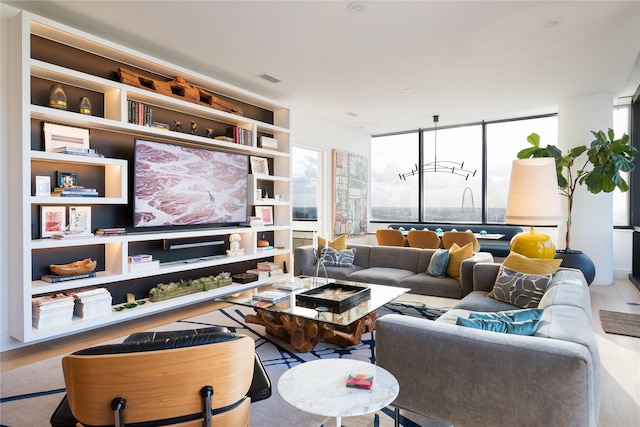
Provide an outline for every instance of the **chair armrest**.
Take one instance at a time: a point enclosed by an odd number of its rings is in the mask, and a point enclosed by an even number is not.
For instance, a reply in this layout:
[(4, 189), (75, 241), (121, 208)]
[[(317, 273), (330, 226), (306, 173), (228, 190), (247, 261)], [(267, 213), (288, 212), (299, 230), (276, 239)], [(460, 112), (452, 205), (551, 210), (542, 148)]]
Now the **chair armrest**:
[(302, 246), (296, 248), (294, 252), (294, 276), (299, 276), (304, 269), (310, 267), (314, 266), (316, 263), (316, 255), (313, 246)]

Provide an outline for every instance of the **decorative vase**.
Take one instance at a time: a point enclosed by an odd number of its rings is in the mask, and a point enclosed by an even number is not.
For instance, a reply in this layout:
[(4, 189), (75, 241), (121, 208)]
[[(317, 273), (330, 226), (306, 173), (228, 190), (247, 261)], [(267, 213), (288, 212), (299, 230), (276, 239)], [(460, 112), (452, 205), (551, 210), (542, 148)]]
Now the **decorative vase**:
[(556, 252), (555, 259), (562, 259), (561, 267), (575, 268), (581, 271), (585, 277), (588, 285), (592, 283), (595, 277), (595, 266), (591, 258), (581, 251), (571, 250), (569, 253), (565, 250), (557, 250)]
[(84, 96), (86, 97), (81, 97), (79, 101), (78, 111), (82, 114), (91, 115), (92, 113), (92, 105), (88, 97)]
[(49, 93), (49, 107), (63, 110), (67, 110), (67, 96), (62, 85), (58, 83), (55, 83), (51, 85)]

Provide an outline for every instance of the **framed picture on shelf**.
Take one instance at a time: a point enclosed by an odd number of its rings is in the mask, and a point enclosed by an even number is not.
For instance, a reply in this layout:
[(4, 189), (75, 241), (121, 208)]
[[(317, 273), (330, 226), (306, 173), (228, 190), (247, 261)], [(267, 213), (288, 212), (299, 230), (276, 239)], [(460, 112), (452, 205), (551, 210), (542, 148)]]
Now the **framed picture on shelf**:
[(65, 149), (69, 148), (74, 149), (90, 149), (89, 134), (89, 130), (87, 129), (65, 126), (49, 123), (44, 123), (43, 128), (45, 147), (45, 151), (50, 152), (55, 152), (59, 149)]
[(35, 196), (49, 196), (51, 193), (51, 180), (49, 176), (35, 176)]
[(91, 234), (91, 206), (69, 206), (69, 220), (68, 229), (67, 233), (77, 235), (87, 235)]
[(263, 221), (263, 225), (272, 225), (274, 224), (273, 215), (273, 208), (270, 206), (256, 206), (255, 209), (255, 216), (259, 217)]
[(257, 175), (261, 174), (264, 175), (269, 175), (269, 170), (268, 163), (267, 159), (262, 157), (250, 156), (251, 170), (252, 174)]
[(57, 177), (56, 182), (57, 187), (69, 187), (78, 186), (78, 178), (77, 173), (73, 172), (67, 172), (57, 171), (56, 176)]
[(41, 206), (41, 238), (50, 237), (54, 234), (63, 233), (65, 228), (66, 220), (66, 208), (63, 206)]

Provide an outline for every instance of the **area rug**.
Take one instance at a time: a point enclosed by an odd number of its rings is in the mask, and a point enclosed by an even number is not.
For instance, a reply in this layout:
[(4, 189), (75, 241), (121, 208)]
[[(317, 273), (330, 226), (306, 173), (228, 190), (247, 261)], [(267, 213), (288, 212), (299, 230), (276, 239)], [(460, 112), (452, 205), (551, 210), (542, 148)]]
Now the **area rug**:
[[(305, 413), (294, 408), (282, 400), (277, 391), (277, 379), (289, 368), (308, 361), (325, 358), (349, 358), (375, 363), (375, 330), (364, 335), (361, 344), (345, 348), (321, 342), (309, 353), (297, 353), (286, 342), (266, 334), (263, 326), (243, 322), (244, 315), (250, 313), (253, 309), (231, 305), (223, 309), (164, 325), (153, 330), (160, 331), (177, 330), (213, 326), (225, 326), (231, 330), (252, 337), (255, 341), (256, 348), (272, 381), (272, 397), (251, 405), (251, 426), (264, 427), (277, 425), (303, 427), (326, 427), (335, 425), (335, 419)], [(4, 372), (1, 377), (0, 425), (13, 427), (49, 426), (49, 418), (64, 394), (64, 384), (61, 366), (62, 355)], [(374, 413), (355, 417), (342, 418), (343, 427), (393, 427), (393, 407), (388, 407)], [(378, 316), (393, 313), (421, 317), (434, 320), (445, 311), (414, 304), (390, 303), (378, 310)], [(438, 427), (444, 424), (413, 414), (403, 413), (400, 425), (406, 427)], [(107, 343), (122, 342), (123, 337)]]
[(636, 314), (604, 310), (600, 310), (599, 313), (602, 326), (604, 331), (608, 333), (628, 336), (640, 338), (640, 314)]

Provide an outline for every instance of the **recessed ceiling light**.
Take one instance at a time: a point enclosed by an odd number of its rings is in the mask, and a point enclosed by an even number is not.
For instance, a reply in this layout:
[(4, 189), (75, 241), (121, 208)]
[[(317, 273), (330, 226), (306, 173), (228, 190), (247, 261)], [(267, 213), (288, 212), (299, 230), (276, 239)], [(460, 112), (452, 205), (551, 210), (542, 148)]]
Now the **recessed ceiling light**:
[(282, 81), (272, 76), (265, 73), (263, 73), (256, 76), (258, 77), (275, 84), (280, 82)]
[(356, 14), (364, 13), (368, 7), (368, 4), (364, 2), (360, 1), (356, 1), (348, 4), (347, 9), (352, 13), (358, 13)]

